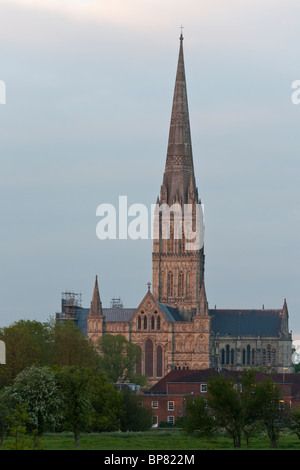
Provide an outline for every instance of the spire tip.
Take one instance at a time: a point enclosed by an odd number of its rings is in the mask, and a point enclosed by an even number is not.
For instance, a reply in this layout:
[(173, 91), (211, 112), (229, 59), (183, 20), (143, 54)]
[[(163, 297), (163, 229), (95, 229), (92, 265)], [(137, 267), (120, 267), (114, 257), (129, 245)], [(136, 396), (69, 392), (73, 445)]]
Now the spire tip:
[(180, 40), (181, 42), (184, 38), (182, 32), (182, 31), (184, 27), (181, 25), (180, 28), (181, 29)]

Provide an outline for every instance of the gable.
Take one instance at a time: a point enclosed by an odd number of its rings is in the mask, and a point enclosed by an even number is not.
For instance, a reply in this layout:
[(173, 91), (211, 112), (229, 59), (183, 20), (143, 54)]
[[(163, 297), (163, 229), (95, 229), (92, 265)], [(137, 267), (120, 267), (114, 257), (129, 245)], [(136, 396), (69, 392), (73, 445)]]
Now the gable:
[(177, 309), (175, 308), (159, 302), (156, 300), (150, 291), (148, 291), (138, 307), (135, 311), (133, 315), (131, 316), (130, 321), (135, 321), (136, 317), (143, 312), (146, 314), (158, 314), (162, 316), (165, 320), (173, 322), (176, 321), (183, 321)]

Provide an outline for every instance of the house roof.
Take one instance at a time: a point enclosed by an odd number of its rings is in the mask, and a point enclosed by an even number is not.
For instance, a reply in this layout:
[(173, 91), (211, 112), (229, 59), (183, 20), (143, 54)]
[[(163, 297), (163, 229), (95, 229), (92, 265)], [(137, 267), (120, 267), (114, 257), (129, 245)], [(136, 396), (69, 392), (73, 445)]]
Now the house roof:
[(282, 310), (278, 309), (242, 310), (224, 310), (210, 309), (209, 312), (211, 319), (211, 329), (215, 334), (224, 335), (259, 336), (278, 336), (280, 331), (282, 316)]
[(220, 370), (209, 368), (211, 369), (195, 370), (172, 370), (149, 390), (149, 393), (167, 393), (167, 384), (172, 382), (175, 383), (181, 382), (182, 383), (190, 383), (195, 382), (199, 383), (208, 382), (209, 378), (216, 376), (225, 375), (225, 377), (235, 378), (236, 381), (240, 376), (241, 372), (236, 371), (232, 371), (224, 369)]
[[(164, 377), (152, 387), (149, 391), (144, 393), (153, 394), (167, 394), (167, 383), (208, 383), (209, 379), (212, 377), (223, 375), (228, 379), (230, 378), (235, 380), (236, 382), (240, 382), (242, 372), (225, 369), (217, 369), (209, 368), (211, 369), (197, 370), (172, 370)], [(265, 374), (261, 372), (256, 372), (256, 380), (259, 381), (265, 380), (266, 378), (271, 377), (275, 382), (282, 377), (282, 374), (276, 374), (280, 377), (274, 377), (272, 373), (272, 375)], [(293, 376), (297, 374), (286, 374), (286, 376)]]

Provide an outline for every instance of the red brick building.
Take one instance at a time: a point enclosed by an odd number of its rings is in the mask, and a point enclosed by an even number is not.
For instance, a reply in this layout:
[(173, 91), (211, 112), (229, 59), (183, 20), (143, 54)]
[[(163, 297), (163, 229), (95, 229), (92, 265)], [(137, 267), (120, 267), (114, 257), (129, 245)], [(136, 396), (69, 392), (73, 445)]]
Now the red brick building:
[[(224, 375), (226, 378), (235, 380), (236, 384), (240, 383), (241, 372), (230, 370), (223, 370), (207, 369), (205, 370), (173, 370), (170, 372), (148, 391), (143, 394), (143, 405), (151, 408), (153, 413), (153, 425), (156, 426), (163, 422), (175, 424), (177, 418), (185, 416), (185, 407), (187, 397), (193, 395), (201, 395), (205, 398), (210, 378), (215, 376)], [(271, 378), (279, 387), (282, 394), (282, 398), (290, 407), (300, 405), (300, 374), (265, 374), (257, 371), (256, 378), (257, 381), (261, 381), (267, 378)]]

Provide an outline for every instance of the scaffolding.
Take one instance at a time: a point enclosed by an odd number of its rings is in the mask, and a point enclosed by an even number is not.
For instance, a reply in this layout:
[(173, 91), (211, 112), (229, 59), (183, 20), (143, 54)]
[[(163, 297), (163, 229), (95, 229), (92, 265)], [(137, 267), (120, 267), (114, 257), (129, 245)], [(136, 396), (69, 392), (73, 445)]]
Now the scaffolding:
[(81, 301), (82, 297), (82, 293), (77, 293), (70, 291), (66, 291), (61, 293), (61, 312), (56, 314), (56, 318), (59, 320), (73, 320), (77, 325), (78, 319), (78, 315), (82, 309), (82, 303)]
[(121, 299), (119, 298), (112, 298), (110, 304), (110, 308), (123, 308), (123, 304)]

